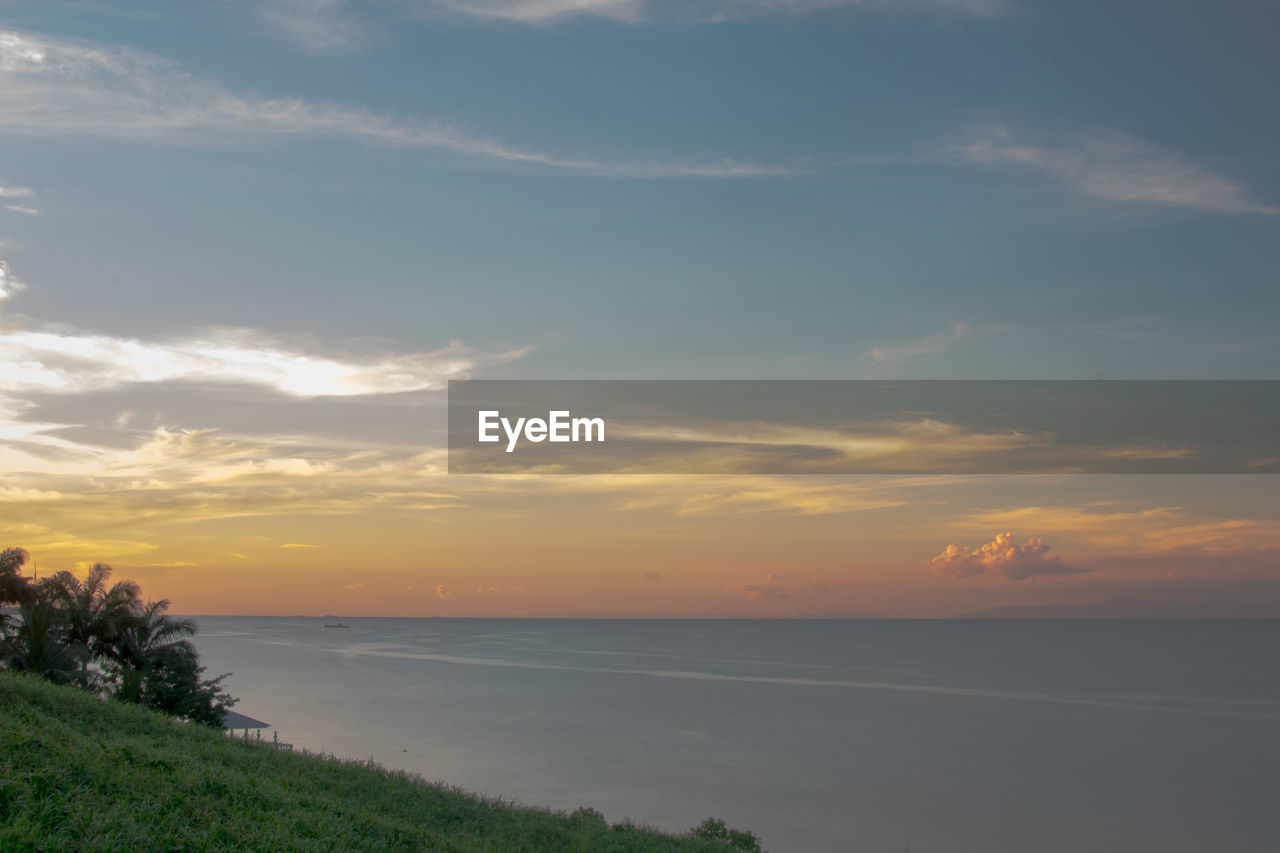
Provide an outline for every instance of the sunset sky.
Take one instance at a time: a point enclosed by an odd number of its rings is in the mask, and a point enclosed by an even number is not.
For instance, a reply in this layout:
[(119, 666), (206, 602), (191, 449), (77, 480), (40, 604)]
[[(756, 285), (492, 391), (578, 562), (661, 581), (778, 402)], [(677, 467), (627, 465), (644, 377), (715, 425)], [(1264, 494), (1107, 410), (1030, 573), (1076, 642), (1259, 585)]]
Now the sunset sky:
[(814, 476), (632, 474), (623, 476), (448, 475), (445, 456), (445, 382), (460, 379), (1280, 379), (1280, 113), (1274, 105), (1280, 11), (1268, 3), (778, 0), (229, 0), (189, 3), (0, 2), (0, 546), (27, 547), (42, 573), (106, 562), (181, 613), (492, 616), (631, 615), (951, 615), (1000, 604), (1081, 603), (1113, 597), (1280, 600), (1280, 484), (1275, 476), (1000, 475)]

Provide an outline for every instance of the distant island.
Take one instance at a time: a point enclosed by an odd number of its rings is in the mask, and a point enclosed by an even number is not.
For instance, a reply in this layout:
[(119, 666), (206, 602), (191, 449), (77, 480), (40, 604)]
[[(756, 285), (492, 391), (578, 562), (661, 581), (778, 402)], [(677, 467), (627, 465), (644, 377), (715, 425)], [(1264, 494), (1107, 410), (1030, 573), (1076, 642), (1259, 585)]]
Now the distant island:
[(1086, 604), (1016, 605), (995, 606), (956, 616), (961, 619), (1259, 619), (1280, 618), (1280, 601), (1247, 603), (1230, 600), (1210, 600), (1202, 602), (1191, 602), (1171, 600), (1150, 600), (1131, 597), (1116, 597), (1104, 601)]

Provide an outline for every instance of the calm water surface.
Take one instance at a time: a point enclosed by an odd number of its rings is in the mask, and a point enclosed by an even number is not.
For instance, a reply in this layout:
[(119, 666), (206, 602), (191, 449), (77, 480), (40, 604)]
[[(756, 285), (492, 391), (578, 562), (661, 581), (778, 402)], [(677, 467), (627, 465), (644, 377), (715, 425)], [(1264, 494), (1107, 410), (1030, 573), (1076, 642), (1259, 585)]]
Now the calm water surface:
[(1259, 851), (1280, 849), (1276, 799), (1280, 769), (1280, 621), (1135, 622), (679, 621), (345, 619), (346, 629), (325, 629), (321, 618), (201, 617), (198, 647), (212, 674), (228, 671), (237, 711), (270, 722), (283, 741), (345, 757), (368, 758), (479, 792), (561, 809), (592, 805), (614, 822), (627, 817), (669, 830), (685, 830), (711, 815), (756, 832), (770, 851), (972, 851), (976, 853), (1043, 851)]

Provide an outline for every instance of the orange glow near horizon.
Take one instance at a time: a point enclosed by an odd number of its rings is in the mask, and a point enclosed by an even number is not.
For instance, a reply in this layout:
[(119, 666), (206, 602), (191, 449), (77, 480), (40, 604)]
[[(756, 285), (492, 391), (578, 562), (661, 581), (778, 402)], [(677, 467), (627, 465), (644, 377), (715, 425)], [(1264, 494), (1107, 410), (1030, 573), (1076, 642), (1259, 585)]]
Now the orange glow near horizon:
[[(8, 518), (43, 519), (0, 525), (4, 543), (26, 547), (42, 574), (65, 568), (81, 573), (94, 562), (111, 563), (118, 578), (136, 579), (149, 597), (171, 599), (175, 613), (389, 616), (697, 616), (767, 618), (870, 615), (944, 617), (1006, 603), (1081, 603), (1120, 594), (1164, 598), (1248, 597), (1269, 579), (1280, 544), (1280, 520), (1214, 511), (1205, 478), (935, 477), (453, 477), (429, 471), (413, 479), (393, 470), (380, 480), (366, 472), (348, 484), (282, 468), (267, 476), (258, 471), (184, 488), (124, 480), (113, 489), (57, 495), (10, 489)], [(965, 553), (990, 555), (1004, 532), (1013, 533), (1013, 553), (969, 559)], [(1272, 478), (1254, 478), (1248, 487), (1265, 494)]]

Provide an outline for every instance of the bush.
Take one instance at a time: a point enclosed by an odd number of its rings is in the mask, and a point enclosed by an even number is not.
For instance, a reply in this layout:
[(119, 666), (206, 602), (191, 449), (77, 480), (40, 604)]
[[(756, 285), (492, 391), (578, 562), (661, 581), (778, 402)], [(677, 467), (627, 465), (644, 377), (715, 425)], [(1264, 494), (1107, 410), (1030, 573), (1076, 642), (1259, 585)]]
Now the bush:
[(762, 853), (762, 849), (759, 839), (751, 832), (727, 828), (725, 821), (717, 818), (709, 818), (691, 832), (691, 836), (701, 840), (726, 842), (729, 849), (743, 853)]

